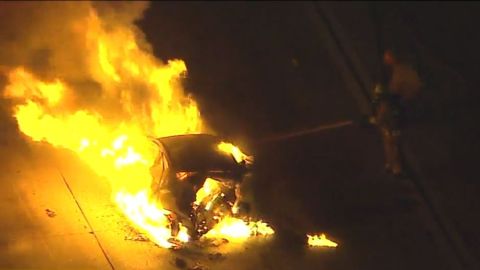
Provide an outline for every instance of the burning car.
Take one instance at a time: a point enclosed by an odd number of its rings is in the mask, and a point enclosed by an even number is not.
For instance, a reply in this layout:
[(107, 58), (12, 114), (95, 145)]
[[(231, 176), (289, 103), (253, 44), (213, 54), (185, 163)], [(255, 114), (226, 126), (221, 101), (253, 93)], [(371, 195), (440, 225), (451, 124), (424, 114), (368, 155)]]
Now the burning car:
[(153, 177), (152, 186), (152, 194), (162, 205), (166, 209), (172, 213), (169, 217), (171, 224), (172, 238), (178, 234), (180, 224), (186, 227), (193, 238), (197, 238), (208, 232), (212, 228), (225, 216), (237, 216), (241, 213), (240, 209), (246, 209), (248, 204), (241, 202), (240, 184), (248, 172), (253, 158), (246, 155), (233, 145), (225, 142), (217, 136), (205, 134), (188, 134), (158, 138), (153, 140), (158, 147), (159, 151), (151, 171)]

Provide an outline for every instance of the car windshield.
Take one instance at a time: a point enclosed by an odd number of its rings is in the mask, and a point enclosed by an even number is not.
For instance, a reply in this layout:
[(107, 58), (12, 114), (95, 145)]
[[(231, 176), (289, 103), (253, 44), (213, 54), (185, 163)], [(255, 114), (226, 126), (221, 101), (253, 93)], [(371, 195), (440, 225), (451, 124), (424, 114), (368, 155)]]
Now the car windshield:
[(198, 171), (229, 171), (235, 169), (238, 165), (232, 156), (223, 152), (218, 150), (218, 144), (222, 141), (217, 137), (212, 135), (202, 134), (192, 134), (188, 135), (183, 135), (160, 138), (158, 140), (163, 144), (167, 151), (173, 167), (178, 171), (185, 171), (189, 172)]

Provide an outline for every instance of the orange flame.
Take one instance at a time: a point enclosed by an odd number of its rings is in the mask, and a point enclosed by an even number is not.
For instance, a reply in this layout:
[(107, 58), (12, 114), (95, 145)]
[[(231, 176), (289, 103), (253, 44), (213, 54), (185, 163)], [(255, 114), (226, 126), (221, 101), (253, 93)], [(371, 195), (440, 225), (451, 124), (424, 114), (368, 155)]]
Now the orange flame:
[[(184, 94), (180, 82), (186, 71), (186, 64), (180, 60), (169, 61), (165, 66), (151, 54), (139, 47), (133, 28), (120, 25), (106, 29), (97, 13), (92, 8), (89, 15), (73, 25), (73, 31), (83, 36), (87, 67), (87, 71), (89, 78), (100, 85), (101, 93), (86, 105), (79, 101), (82, 96), (81, 92), (61, 77), (51, 81), (41, 80), (22, 67), (9, 71), (8, 82), (3, 95), (17, 102), (14, 112), (20, 131), (36, 141), (45, 141), (56, 147), (66, 148), (74, 152), (99, 175), (109, 180), (112, 188), (112, 199), (134, 226), (145, 234), (158, 245), (164, 247), (173, 247), (169, 240), (171, 234), (168, 213), (150, 194), (151, 178), (150, 170), (157, 154), (157, 149), (148, 138), (190, 133), (205, 132), (197, 105), (192, 99)], [(241, 220), (228, 217), (220, 222), (210, 235), (230, 235), (235, 238), (243, 238), (249, 235), (260, 234), (270, 234), (274, 232), (265, 222), (247, 223)], [(218, 148), (232, 154), (239, 163), (246, 156), (236, 147), (230, 144), (221, 144)], [(185, 227), (181, 226), (176, 241), (187, 242), (189, 238)], [(202, 196), (207, 196), (211, 189)]]
[[(250, 221), (248, 222), (241, 219), (230, 216), (224, 216), (208, 233), (203, 236), (206, 238), (224, 238), (230, 241), (239, 241), (244, 240), (251, 236), (265, 236), (274, 234), (274, 230), (266, 223), (262, 221)], [(208, 177), (202, 187), (197, 191), (195, 204), (199, 205), (202, 202), (206, 204), (208, 209), (210, 204), (216, 197), (220, 195), (221, 191), (220, 182)], [(234, 212), (232, 208), (232, 212)]]
[[(163, 136), (187, 133), (197, 133), (203, 131), (202, 122), (196, 103), (184, 95), (179, 81), (187, 69), (183, 61), (175, 60), (163, 65), (150, 54), (137, 46), (134, 33), (130, 28), (103, 29), (101, 20), (93, 10), (85, 20), (85, 47), (88, 57), (90, 77), (101, 85), (102, 95), (88, 107), (82, 107), (75, 102), (79, 93), (60, 78), (50, 82), (40, 80), (23, 68), (13, 69), (8, 76), (9, 82), (4, 92), (5, 96), (17, 101), (14, 112), (20, 131), (37, 141), (45, 141), (54, 146), (72, 150), (99, 175), (108, 179), (112, 187), (112, 199), (133, 224), (153, 241), (164, 248), (173, 246), (167, 241), (170, 236), (169, 222), (165, 215), (169, 213), (150, 197), (151, 176), (150, 169), (158, 151), (147, 136)], [(178, 240), (184, 242), (189, 240), (185, 228), (181, 227)], [(118, 120), (111, 113), (118, 114)]]
[(224, 238), (230, 241), (235, 242), (242, 241), (246, 239), (251, 236), (266, 236), (274, 234), (274, 230), (266, 223), (262, 221), (252, 221), (248, 222), (238, 218), (227, 216), (220, 221), (217, 225), (206, 234), (205, 233), (204, 237), (209, 238)]
[(230, 143), (222, 142), (218, 145), (218, 149), (223, 152), (229, 154), (231, 154), (238, 163), (239, 163), (247, 159), (247, 155), (244, 154), (239, 148), (232, 144)]
[(339, 245), (337, 243), (332, 241), (327, 238), (325, 234), (322, 234), (318, 235), (307, 235), (308, 239), (308, 245), (314, 247), (330, 247), (335, 248)]

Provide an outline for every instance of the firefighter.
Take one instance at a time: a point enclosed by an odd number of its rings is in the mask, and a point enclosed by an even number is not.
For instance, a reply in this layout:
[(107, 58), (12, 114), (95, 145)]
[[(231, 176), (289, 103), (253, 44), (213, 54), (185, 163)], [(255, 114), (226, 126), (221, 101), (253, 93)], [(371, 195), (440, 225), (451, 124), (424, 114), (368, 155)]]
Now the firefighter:
[(383, 57), (383, 67), (381, 73), (381, 78), (375, 87), (373, 101), (374, 113), (373, 122), (379, 127), (383, 140), (385, 155), (385, 169), (389, 172), (396, 176), (404, 176), (404, 166), (401, 159), (400, 150), (401, 130), (405, 123), (403, 109), (403, 105), (416, 98), (421, 88), (422, 83), (416, 70), (410, 65), (404, 61), (400, 61), (392, 50), (385, 50)]
[(400, 141), (401, 109), (400, 100), (401, 98), (399, 94), (391, 88), (391, 84), (393, 76), (396, 59), (391, 51), (386, 51), (384, 55), (382, 72), (380, 81), (375, 86), (373, 98), (373, 111), (374, 113), (372, 121), (378, 126), (382, 136), (385, 154), (385, 170), (393, 175), (400, 176), (403, 172), (403, 165), (401, 161), (399, 145)]
[(375, 114), (374, 118), (375, 124), (379, 127), (383, 140), (385, 155), (385, 170), (396, 175), (401, 175), (403, 171), (403, 168), (400, 157), (399, 143), (400, 139), (400, 111), (398, 101), (398, 97), (389, 93), (387, 88), (381, 84), (377, 84), (375, 91)]

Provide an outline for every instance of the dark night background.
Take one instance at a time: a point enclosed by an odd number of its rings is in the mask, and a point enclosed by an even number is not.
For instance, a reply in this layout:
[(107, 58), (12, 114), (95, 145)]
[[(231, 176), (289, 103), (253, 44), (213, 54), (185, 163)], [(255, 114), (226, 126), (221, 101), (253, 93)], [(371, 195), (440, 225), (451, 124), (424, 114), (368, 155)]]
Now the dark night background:
[[(110, 187), (69, 152), (54, 148), (46, 143), (34, 143), (19, 133), (9, 112), (3, 110), (8, 101), (0, 99), (0, 140), (2, 172), (0, 184), (0, 269), (11, 269), (23, 265), (48, 268), (120, 269), (178, 269), (175, 259), (182, 257), (190, 263), (203, 261), (212, 269), (473, 269), (480, 269), (480, 191), (478, 182), (480, 123), (479, 67), (480, 55), (480, 4), (475, 2), (179, 2), (151, 2), (142, 19), (137, 22), (152, 46), (154, 55), (164, 61), (177, 58), (185, 61), (188, 71), (183, 87), (198, 103), (203, 117), (212, 129), (255, 156), (252, 179), (245, 184), (255, 203), (253, 211), (276, 229), (273, 241), (254, 240), (242, 246), (241, 252), (225, 253), (219, 262), (195, 253), (187, 254), (159, 248), (149, 241), (129, 240), (124, 228), (130, 228), (108, 197)], [(402, 59), (417, 69), (424, 85), (417, 99), (405, 104), (407, 125), (402, 131), (402, 151), (409, 174), (409, 178), (397, 179), (385, 173), (382, 142), (378, 129), (361, 122), (369, 112), (372, 89), (379, 74), (381, 51), (393, 47)], [(66, 47), (67, 66), (77, 71), (75, 61), (84, 54), (69, 51), (70, 41), (48, 34), (63, 29), (62, 18), (72, 19), (77, 7), (72, 4), (65, 16), (56, 16), (57, 9), (19, 9), (10, 29), (14, 40), (11, 50), (29, 48), (28, 40), (15, 39), (31, 32), (57, 47)], [(352, 119), (352, 125), (277, 141), (264, 139)], [(306, 233), (321, 233), (340, 243), (337, 249), (307, 248), (304, 242)], [(35, 14), (41, 18), (55, 18), (53, 26), (32, 16), (29, 30), (16, 31), (26, 14)], [(57, 210), (54, 219), (45, 214), (46, 208)], [(33, 31), (44, 23), (48, 32)], [(127, 9), (126, 18), (138, 13)], [(0, 76), (0, 85), (6, 84), (6, 76)], [(6, 57), (15, 53), (2, 51)]]
[[(360, 3), (356, 2), (322, 3), (264, 2), (260, 3), (240, 2), (217, 3), (209, 2), (153, 2), (140, 24), (152, 44), (156, 55), (163, 59), (177, 58), (184, 59), (189, 70), (186, 88), (199, 102), (202, 114), (217, 132), (238, 142), (257, 156), (256, 183), (254, 187), (258, 210), (282, 229), (303, 232), (317, 229), (328, 232), (336, 239), (341, 239), (342, 245), (326, 268), (331, 269), (404, 269), (472, 267), (480, 254), (479, 239), (477, 166), (478, 146), (478, 63), (480, 59), (478, 30), (480, 5), (476, 3), (447, 3), (443, 2), (407, 3)], [(375, 129), (357, 125), (273, 143), (259, 143), (261, 138), (350, 119), (358, 119), (364, 113), (351, 93), (351, 82), (356, 80), (367, 99), (378, 71), (380, 50), (393, 46), (420, 71), (424, 86), (418, 100), (409, 105), (408, 125), (404, 133), (407, 162), (411, 167), (413, 179), (398, 181), (383, 174), (381, 141)], [(338, 40), (343, 52), (340, 57), (334, 56), (327, 42), (333, 36)], [(339, 62), (352, 60), (349, 69), (357, 78), (339, 69)], [(332, 34), (318, 29), (317, 18), (329, 25)], [(294, 237), (285, 232), (286, 241), (293, 241)], [(454, 267), (443, 260), (461, 262)]]

